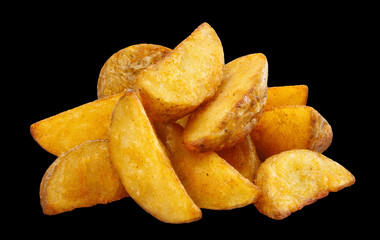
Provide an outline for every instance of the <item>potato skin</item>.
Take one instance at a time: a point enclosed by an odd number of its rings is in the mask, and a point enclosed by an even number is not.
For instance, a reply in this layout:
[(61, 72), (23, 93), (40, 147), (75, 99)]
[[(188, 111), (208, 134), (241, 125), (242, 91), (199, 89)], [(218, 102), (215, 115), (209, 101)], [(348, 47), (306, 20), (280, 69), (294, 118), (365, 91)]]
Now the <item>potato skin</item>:
[(331, 125), (315, 110), (311, 110), (311, 116), (312, 126), (311, 136), (309, 140), (308, 147), (309, 150), (315, 151), (321, 153), (322, 153), (331, 145), (333, 137), (333, 133)]
[[(224, 120), (219, 123), (218, 128), (222, 130), (214, 134), (191, 142), (185, 141), (186, 148), (193, 152), (199, 152), (216, 151), (233, 146), (240, 140), (245, 136), (250, 133), (257, 121), (261, 116), (263, 111), (256, 112), (255, 116), (253, 116), (251, 109), (257, 106), (261, 109), (264, 105), (262, 100), (266, 98), (264, 98), (255, 96), (253, 89), (252, 91), (243, 97), (235, 106), (225, 117)], [(244, 128), (240, 128), (243, 122), (247, 123)], [(196, 113), (195, 115), (190, 115), (189, 120), (196, 117)]]
[[(225, 68), (223, 81), (214, 98), (205, 104), (201, 106), (191, 114), (184, 130), (184, 142), (187, 149), (193, 152), (200, 152), (215, 151), (234, 146), (237, 142), (250, 133), (262, 115), (266, 100), (268, 69), (268, 64), (265, 55), (260, 53), (243, 56), (227, 64)], [(236, 93), (243, 92), (240, 99), (234, 99), (233, 105), (230, 107), (229, 96), (222, 95), (223, 91), (228, 92), (232, 90), (228, 88), (228, 81), (235, 82), (242, 80), (242, 76), (245, 82), (250, 82), (248, 90), (240, 86), (233, 89)], [(248, 67), (257, 62), (259, 72), (251, 72)], [(204, 120), (205, 116), (209, 116), (206, 119), (211, 122), (216, 121), (216, 123), (211, 123), (208, 129), (204, 129)], [(221, 111), (215, 113), (216, 115), (211, 116), (208, 111), (212, 108), (219, 108), (220, 105)], [(235, 94), (231, 92), (231, 96)]]

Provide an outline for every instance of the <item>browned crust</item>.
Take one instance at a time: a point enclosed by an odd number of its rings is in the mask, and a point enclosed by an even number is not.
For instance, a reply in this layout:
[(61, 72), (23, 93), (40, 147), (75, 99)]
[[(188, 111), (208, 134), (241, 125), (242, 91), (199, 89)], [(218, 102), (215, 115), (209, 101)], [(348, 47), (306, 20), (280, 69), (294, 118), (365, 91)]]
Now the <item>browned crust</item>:
[(281, 220), (289, 216), (294, 212), (301, 210), (302, 208), (315, 202), (318, 200), (323, 198), (329, 195), (330, 192), (335, 192), (352, 185), (356, 182), (355, 178), (353, 176), (353, 181), (349, 182), (348, 183), (343, 185), (334, 191), (327, 191), (329, 190), (317, 192), (319, 193), (318, 194), (312, 198), (308, 199), (299, 206), (295, 210), (291, 211), (281, 211), (280, 209), (276, 209), (276, 211), (271, 210), (273, 211), (269, 214), (267, 211), (263, 210), (266, 208), (263, 208), (259, 197), (258, 201), (254, 203), (254, 204), (259, 212), (273, 219), (277, 220)]
[(315, 196), (314, 197), (309, 199), (292, 211), (282, 211), (279, 209), (272, 209), (272, 211), (270, 213), (266, 211), (265, 212), (265, 208), (263, 208), (261, 203), (260, 200), (260, 196), (257, 202), (255, 203), (254, 204), (259, 212), (273, 219), (277, 220), (281, 220), (287, 217), (292, 214), (292, 213), (300, 210), (304, 207), (313, 203), (322, 198), (326, 197), (329, 193), (329, 191), (322, 191), (317, 193), (319, 194)]
[(40, 186), (40, 203), (44, 214), (47, 215), (54, 215), (59, 213), (51, 206), (47, 200), (47, 189), (49, 188), (51, 176), (53, 175), (56, 170), (57, 166), (59, 165), (60, 161), (54, 161), (49, 167), (45, 173), (42, 179)]

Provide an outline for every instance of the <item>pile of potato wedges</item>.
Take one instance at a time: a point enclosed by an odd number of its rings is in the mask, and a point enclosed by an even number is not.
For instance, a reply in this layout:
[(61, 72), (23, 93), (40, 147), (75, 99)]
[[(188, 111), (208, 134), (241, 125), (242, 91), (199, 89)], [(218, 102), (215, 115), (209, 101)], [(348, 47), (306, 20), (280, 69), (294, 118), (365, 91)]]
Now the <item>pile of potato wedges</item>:
[(245, 55), (225, 64), (222, 44), (215, 30), (208, 23), (203, 23), (173, 49), (153, 44), (138, 44), (127, 47), (113, 54), (101, 68), (97, 84), (98, 99), (34, 123), (30, 127), (31, 134), (37, 143), (48, 152), (57, 156), (42, 178), (40, 189), (41, 206), (45, 215), (53, 215), (99, 204), (104, 204), (130, 197), (149, 214), (161, 221), (169, 223), (187, 223), (202, 219), (202, 209), (228, 210), (254, 204), (259, 212), (273, 219), (282, 219), (332, 192), (338, 191), (355, 183), (355, 177), (345, 168), (322, 154), (331, 144), (333, 135), (331, 126), (321, 114), (311, 106), (307, 106), (308, 85), (287, 85), (268, 88), (268, 62), (265, 54), (257, 53)]

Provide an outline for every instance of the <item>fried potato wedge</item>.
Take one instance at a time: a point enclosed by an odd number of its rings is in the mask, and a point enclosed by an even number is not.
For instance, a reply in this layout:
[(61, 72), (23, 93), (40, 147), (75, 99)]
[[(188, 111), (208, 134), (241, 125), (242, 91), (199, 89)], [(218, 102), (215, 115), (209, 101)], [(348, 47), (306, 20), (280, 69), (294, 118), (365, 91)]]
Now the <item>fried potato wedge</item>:
[(222, 83), (217, 92), (212, 100), (201, 106), (191, 114), (184, 130), (184, 142), (188, 150), (195, 152), (200, 152), (215, 151), (230, 147), (234, 145), (245, 136), (250, 133), (257, 121), (261, 117), (266, 101), (268, 69), (268, 64), (265, 55), (259, 53), (244, 56), (236, 59), (226, 65), (224, 71)]
[(223, 149), (216, 152), (217, 154), (225, 160), (237, 170), (245, 177), (252, 182), (253, 182), (256, 173), (261, 163), (252, 140), (249, 134), (232, 147)]
[(166, 122), (179, 119), (193, 110), (203, 102), (213, 96), (221, 82), (221, 78), (224, 65), (224, 57), (223, 48), (219, 38), (213, 28), (208, 23), (203, 23), (188, 37), (183, 41), (163, 59), (143, 70), (136, 78), (137, 85), (139, 89), (143, 104), (151, 120), (155, 122)]
[(157, 137), (141, 103), (139, 97), (135, 91), (128, 91), (117, 102), (113, 112), (108, 136), (110, 157), (115, 167), (126, 190), (133, 199), (146, 211), (161, 221), (171, 223), (184, 223), (194, 221), (201, 218), (201, 210), (197, 207), (189, 196), (181, 183), (172, 167), (164, 147)]
[(286, 106), (265, 111), (257, 124), (251, 133), (251, 136), (260, 159), (262, 161), (271, 156), (287, 150), (296, 149), (307, 149), (322, 153), (324, 151), (329, 147), (332, 141), (333, 133), (330, 125), (322, 115), (313, 108), (308, 106)]
[(107, 98), (101, 99), (88, 103), (82, 105), (42, 120), (31, 125), (30, 130), (32, 136), (39, 145), (47, 151), (57, 156), (66, 152), (78, 145), (87, 141), (91, 140), (106, 139), (112, 111), (116, 102), (121, 95), (120, 93)]
[(175, 123), (166, 124), (156, 124), (156, 129), (159, 136), (167, 150), (173, 167), (186, 190), (197, 206), (203, 208), (217, 210), (223, 210), (236, 208), (245, 206), (256, 201), (260, 192), (258, 188), (224, 160), (214, 152), (200, 153), (193, 153), (188, 151), (185, 147), (182, 140), (183, 128), (179, 125)]
[(329, 192), (336, 192), (355, 183), (355, 177), (347, 170), (343, 166), (321, 154), (309, 150), (301, 149), (289, 150), (273, 156), (265, 160), (259, 168), (256, 178), (254, 182), (259, 186), (263, 193), (259, 198), (255, 205), (260, 212), (273, 219), (282, 219), (288, 216), (292, 213), (328, 195)]
[(44, 174), (40, 188), (40, 194), (41, 204), (44, 214), (49, 215), (53, 215), (73, 210), (73, 209), (93, 206), (97, 204), (105, 204), (128, 196), (120, 180), (118, 175), (109, 158), (108, 149), (108, 144), (106, 140), (95, 140), (86, 142), (74, 148), (57, 158)]
[(151, 44), (137, 44), (125, 48), (113, 54), (105, 63), (101, 69), (98, 80), (97, 89), (97, 94), (99, 99), (122, 92), (126, 89), (136, 89), (136, 75), (147, 67), (155, 63), (168, 54), (171, 50), (163, 46)]
[(287, 106), (302, 105), (306, 105), (308, 97), (308, 86), (306, 85), (292, 85), (290, 86), (269, 87), (267, 93), (267, 101), (265, 106), (264, 111), (276, 107)]

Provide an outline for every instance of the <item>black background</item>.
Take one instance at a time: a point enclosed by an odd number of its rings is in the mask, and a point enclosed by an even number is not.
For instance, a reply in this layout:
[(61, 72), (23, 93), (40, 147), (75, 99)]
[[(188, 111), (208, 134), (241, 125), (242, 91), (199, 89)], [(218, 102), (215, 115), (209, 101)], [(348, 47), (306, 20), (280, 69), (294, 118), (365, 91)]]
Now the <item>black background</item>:
[[(369, 138), (378, 129), (366, 130), (374, 116), (365, 110), (374, 101), (368, 93), (375, 83), (373, 78), (365, 76), (370, 63), (366, 55), (371, 52), (369, 46), (372, 18), (369, 6), (319, 4), (259, 6), (256, 2), (240, 4), (230, 2), (231, 6), (200, 4), (185, 2), (173, 9), (169, 3), (132, 5), (119, 5), (103, 4), (82, 7), (76, 6), (24, 6), (26, 13), (10, 32), (11, 45), (3, 46), (12, 50), (8, 63), (11, 82), (15, 84), (12, 88), (4, 88), (3, 92), (13, 94), (4, 105), (11, 114), (11, 122), (17, 124), (16, 130), (7, 136), (11, 146), (7, 150), (13, 153), (9, 160), (13, 165), (8, 171), (13, 174), (8, 180), (4, 207), (12, 210), (7, 223), (11, 226), (21, 226), (20, 231), (11, 231), (15, 234), (22, 234), (24, 228), (30, 235), (43, 237), (47, 230), (52, 230), (59, 236), (92, 235), (120, 233), (130, 235), (136, 232), (141, 236), (164, 233), (168, 236), (185, 237), (193, 234), (200, 237), (207, 233), (211, 236), (224, 236), (228, 233), (253, 237), (263, 232), (270, 237), (304, 235), (304, 237), (367, 233), (372, 229), (368, 221), (376, 208), (374, 192), (363, 190), (371, 182), (364, 170), (365, 165), (373, 166), (377, 160), (371, 156), (372, 148)], [(54, 216), (44, 216), (39, 201), (39, 187), (43, 174), (56, 157), (43, 150), (30, 136), (29, 128), (32, 123), (96, 99), (96, 88), (99, 71), (104, 63), (113, 53), (132, 44), (151, 43), (173, 48), (184, 39), (202, 22), (208, 22), (216, 31), (223, 45), (226, 63), (243, 55), (260, 52), (267, 56), (269, 65), (268, 86), (306, 84), (309, 88), (308, 105), (313, 107), (325, 117), (332, 127), (334, 134), (332, 145), (324, 154), (347, 168), (357, 179), (353, 186), (327, 196), (280, 221), (273, 220), (259, 213), (253, 205), (229, 211), (202, 210), (203, 216), (201, 220), (188, 224), (176, 225), (162, 223), (145, 212), (129, 197), (109, 204), (80, 209)]]

